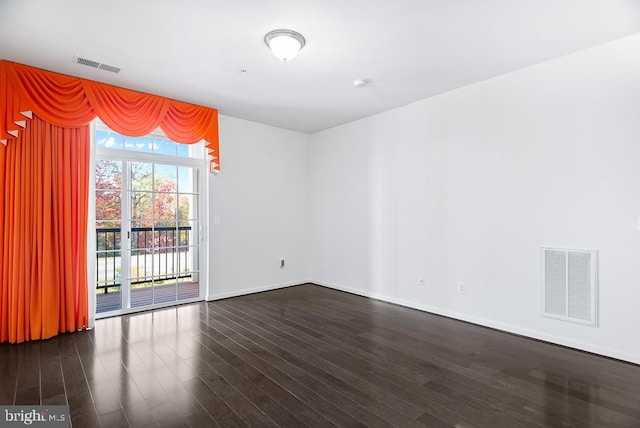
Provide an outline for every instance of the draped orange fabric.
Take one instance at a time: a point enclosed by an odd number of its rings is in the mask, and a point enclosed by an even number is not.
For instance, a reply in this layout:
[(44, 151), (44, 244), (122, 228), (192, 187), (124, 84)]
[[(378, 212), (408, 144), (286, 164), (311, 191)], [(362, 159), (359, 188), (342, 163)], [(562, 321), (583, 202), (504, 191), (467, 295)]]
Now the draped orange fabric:
[(88, 327), (87, 248), (89, 165), (89, 123), (98, 115), (113, 131), (130, 136), (143, 136), (160, 127), (171, 140), (189, 145), (204, 139), (208, 144), (212, 170), (219, 170), (217, 110), (67, 76), (0, 60), (0, 144), (0, 177), (0, 342), (20, 342), (51, 337), (59, 333)]
[(0, 142), (6, 144), (16, 139), (33, 113), (48, 123), (62, 127), (78, 128), (86, 125), (97, 116), (109, 127), (119, 133), (131, 136), (144, 136), (159, 126), (170, 139), (180, 143), (192, 144), (204, 139), (210, 154), (212, 170), (220, 171), (217, 110), (185, 103), (121, 88), (93, 81), (66, 76), (7, 61), (0, 61)]
[(89, 127), (64, 128), (49, 124), (34, 114), (19, 135), (6, 146), (0, 145), (0, 237), (2, 244), (0, 259), (0, 342), (20, 342), (51, 337), (61, 332), (71, 332), (88, 326), (87, 247), (89, 163)]

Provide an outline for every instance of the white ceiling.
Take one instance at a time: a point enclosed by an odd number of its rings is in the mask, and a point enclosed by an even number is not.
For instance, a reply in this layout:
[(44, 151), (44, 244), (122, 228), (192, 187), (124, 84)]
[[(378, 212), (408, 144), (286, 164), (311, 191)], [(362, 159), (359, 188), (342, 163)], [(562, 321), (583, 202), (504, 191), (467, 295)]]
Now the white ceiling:
[[(215, 108), (223, 114), (308, 133), (321, 130), (622, 37), (640, 32), (640, 0), (227, 0), (0, 0), (0, 58)], [(296, 59), (286, 64), (277, 61), (263, 43), (266, 32), (279, 28), (293, 29), (303, 34), (308, 43)], [(72, 63), (76, 55), (123, 68), (118, 75)], [(355, 89), (351, 82), (358, 77), (371, 81), (367, 88)]]

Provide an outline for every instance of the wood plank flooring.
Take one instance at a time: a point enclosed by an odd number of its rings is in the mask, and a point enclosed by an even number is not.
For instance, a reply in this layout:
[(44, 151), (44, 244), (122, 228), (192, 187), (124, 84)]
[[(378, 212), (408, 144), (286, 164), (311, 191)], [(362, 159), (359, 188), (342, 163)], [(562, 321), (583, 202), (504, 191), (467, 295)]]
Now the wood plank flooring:
[(17, 345), (0, 344), (0, 404), (69, 404), (74, 427), (402, 427), (640, 427), (640, 366), (600, 357), (308, 284), (301, 286), (208, 303), (195, 304), (100, 320), (93, 331), (62, 335), (51, 340)]

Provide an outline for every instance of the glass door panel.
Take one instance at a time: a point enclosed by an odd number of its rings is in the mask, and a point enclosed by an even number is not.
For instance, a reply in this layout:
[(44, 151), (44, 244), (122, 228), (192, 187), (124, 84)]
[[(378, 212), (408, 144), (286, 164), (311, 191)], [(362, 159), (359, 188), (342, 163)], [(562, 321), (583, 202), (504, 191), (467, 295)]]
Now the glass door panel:
[(127, 281), (129, 285), (129, 298), (128, 307), (137, 308), (153, 305), (153, 284), (154, 262), (153, 254), (154, 238), (154, 221), (153, 163), (132, 161), (128, 163), (129, 174), (128, 203), (130, 216), (126, 219), (129, 226), (129, 249), (126, 253), (128, 257), (129, 267)]
[(184, 299), (197, 298), (199, 294), (199, 283), (197, 275), (197, 239), (194, 234), (197, 230), (198, 195), (195, 188), (193, 176), (197, 174), (197, 169), (157, 163), (132, 162), (130, 168), (131, 184), (129, 193), (131, 238), (129, 255), (130, 261), (131, 307), (138, 307), (169, 303)]
[(200, 212), (200, 202), (198, 190), (198, 172), (195, 168), (187, 167), (178, 167), (178, 225), (180, 236), (178, 243), (178, 249), (180, 268), (180, 274), (178, 286), (178, 300), (194, 298), (199, 293), (199, 268), (198, 263), (199, 257), (200, 225), (198, 213)]
[(96, 164), (95, 183), (96, 210), (95, 214), (96, 226), (96, 301), (98, 313), (104, 312), (117, 311), (122, 309), (121, 291), (122, 287), (122, 261), (121, 256), (122, 230), (121, 213), (122, 191), (122, 162), (109, 160), (98, 160)]

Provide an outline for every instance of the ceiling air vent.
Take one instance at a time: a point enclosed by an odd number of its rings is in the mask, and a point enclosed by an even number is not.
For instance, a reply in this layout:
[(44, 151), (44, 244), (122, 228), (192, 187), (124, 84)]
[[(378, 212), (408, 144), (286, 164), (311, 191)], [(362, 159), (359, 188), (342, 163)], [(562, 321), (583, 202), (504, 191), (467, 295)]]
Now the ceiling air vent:
[(75, 57), (73, 62), (83, 65), (91, 67), (100, 69), (111, 72), (116, 73), (116, 74), (120, 72), (121, 68), (105, 64), (92, 60), (80, 57)]
[(119, 73), (121, 69), (119, 67), (115, 67), (110, 65), (104, 64), (100, 64), (98, 68), (104, 70), (109, 71), (115, 73)]

